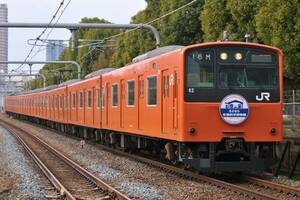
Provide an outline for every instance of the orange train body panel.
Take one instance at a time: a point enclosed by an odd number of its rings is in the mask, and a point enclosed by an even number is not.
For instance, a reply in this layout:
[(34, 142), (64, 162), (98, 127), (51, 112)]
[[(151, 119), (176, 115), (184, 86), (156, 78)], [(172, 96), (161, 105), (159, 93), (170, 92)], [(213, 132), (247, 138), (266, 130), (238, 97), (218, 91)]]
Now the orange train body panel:
[[(283, 62), (281, 50), (275, 48), (257, 44), (237, 42), (213, 42), (194, 45), (153, 57), (95, 77), (51, 90), (5, 97), (5, 111), (32, 116), (62, 123), (134, 134), (138, 135), (184, 142), (217, 142), (226, 137), (242, 137), (247, 142), (282, 141), (282, 92), (283, 88), (282, 77)], [(238, 125), (232, 125), (225, 123), (220, 116), (220, 101), (212, 102), (186, 102), (184, 97), (185, 87), (185, 53), (191, 49), (200, 48), (198, 49), (216, 47), (246, 47), (274, 52), (278, 56), (280, 97), (278, 102), (272, 103), (259, 103), (249, 102), (250, 112), (246, 121)], [(147, 105), (149, 96), (147, 93), (148, 83), (150, 77), (156, 77), (156, 105)], [(128, 106), (128, 81), (134, 81), (134, 106)], [(112, 106), (113, 91), (112, 86), (117, 85), (117, 106)], [(277, 134), (269, 134), (272, 128), (276, 128)], [(197, 129), (193, 135), (189, 132), (191, 128)], [(102, 105), (98, 104), (100, 97)], [(24, 103), (14, 103), (20, 101)]]
[(90, 127), (95, 128), (101, 128), (100, 124), (101, 124), (100, 117), (101, 110), (99, 105), (97, 101), (97, 95), (100, 91), (101, 85), (101, 76), (95, 77), (71, 84), (68, 87), (68, 97), (69, 104), (68, 108), (69, 123), (71, 124)]

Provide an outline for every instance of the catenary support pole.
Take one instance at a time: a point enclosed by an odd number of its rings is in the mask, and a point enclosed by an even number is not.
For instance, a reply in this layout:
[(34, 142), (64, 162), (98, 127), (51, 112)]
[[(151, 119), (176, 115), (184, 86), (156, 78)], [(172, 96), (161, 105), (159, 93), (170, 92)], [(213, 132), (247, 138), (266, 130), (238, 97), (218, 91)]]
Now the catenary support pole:
[(156, 28), (148, 24), (110, 24), (90, 23), (60, 23), (56, 24), (40, 23), (14, 23), (8, 22), (10, 23), (0, 23), (0, 27), (3, 28), (47, 28), (45, 27), (52, 28), (63, 28), (71, 30), (86, 29), (147, 29), (151, 31), (154, 35), (156, 42), (156, 47), (160, 47), (160, 38), (159, 33)]
[(77, 68), (77, 76), (79, 80), (81, 77), (81, 67), (77, 62), (73, 61), (25, 61), (27, 62), (21, 61), (0, 61), (0, 64), (29, 64), (27, 65), (31, 66), (35, 64), (71, 64), (76, 66)]

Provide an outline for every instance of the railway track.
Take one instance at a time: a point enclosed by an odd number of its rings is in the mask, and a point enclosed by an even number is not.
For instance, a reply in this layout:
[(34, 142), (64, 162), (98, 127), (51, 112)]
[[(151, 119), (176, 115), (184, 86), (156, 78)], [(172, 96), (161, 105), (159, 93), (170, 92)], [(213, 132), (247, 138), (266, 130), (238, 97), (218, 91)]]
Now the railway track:
[(241, 196), (251, 199), (290, 199), (300, 199), (300, 190), (296, 188), (287, 186), (262, 179), (250, 176), (242, 176), (243, 181), (238, 183), (232, 183), (226, 180), (221, 180), (220, 178), (201, 175), (195, 172), (182, 169), (178, 167), (167, 164), (147, 158), (136, 155), (131, 154), (118, 150), (112, 149), (106, 146), (96, 143), (97, 146), (113, 153), (127, 157), (129, 157), (140, 162), (142, 162), (152, 166), (160, 168), (165, 171), (175, 174), (182, 177), (207, 183), (216, 186), (220, 188), (234, 193)]
[[(249, 176), (242, 176), (243, 181), (237, 183), (233, 183), (227, 180), (221, 179), (217, 177), (211, 177), (199, 174), (195, 172), (189, 171), (175, 166), (151, 159), (146, 157), (128, 153), (117, 149), (113, 149), (110, 147), (91, 141), (86, 141), (100, 148), (115, 154), (130, 158), (137, 161), (144, 163), (151, 166), (159, 168), (167, 172), (178, 175), (178, 176), (201, 182), (207, 183), (229, 192), (234, 193), (239, 196), (249, 199), (300, 199), (300, 190), (296, 188), (280, 184), (277, 184), (273, 182), (255, 177)], [(80, 140), (80, 138), (63, 133), (61, 133), (78, 140)], [(40, 126), (40, 127), (52, 131), (54, 130), (46, 127)]]
[(290, 199), (299, 199), (300, 197), (300, 189), (293, 187), (285, 185), (274, 183), (274, 182), (263, 179), (257, 177), (249, 176), (244, 176), (243, 178), (250, 183), (254, 185), (259, 188), (263, 189), (264, 191), (266, 190), (272, 193), (273, 197), (275, 194), (278, 198), (282, 198), (287, 197)]
[(113, 199), (124, 200), (129, 200), (130, 198), (113, 188), (93, 175), (76, 163), (62, 154), (40, 139), (26, 131), (10, 123), (0, 120), (0, 124), (17, 138), (26, 150), (50, 181), (59, 193), (58, 198), (64, 198), (73, 200), (78, 199), (90, 199), (109, 200)]

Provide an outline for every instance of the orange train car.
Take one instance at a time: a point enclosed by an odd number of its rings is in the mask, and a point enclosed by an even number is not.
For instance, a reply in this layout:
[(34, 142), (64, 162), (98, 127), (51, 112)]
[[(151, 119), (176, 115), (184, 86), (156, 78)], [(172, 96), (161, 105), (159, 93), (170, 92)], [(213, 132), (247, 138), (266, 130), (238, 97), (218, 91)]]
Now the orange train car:
[(76, 125), (89, 127), (99, 129), (101, 128), (100, 101), (100, 92), (101, 82), (100, 76), (96, 76), (79, 82), (76, 82), (68, 85), (68, 94), (70, 98), (69, 109), (69, 123)]
[[(273, 47), (253, 43), (233, 42), (213, 42), (186, 46), (169, 46), (156, 49), (134, 59), (132, 64), (113, 70), (103, 70), (84, 80), (69, 84), (65, 84), (64, 88), (48, 89), (46, 95), (42, 95), (45, 91), (9, 96), (5, 98), (5, 109), (8, 114), (20, 117), (30, 118), (34, 117), (59, 127), (64, 127), (60, 130), (88, 138), (93, 138), (107, 144), (133, 150), (143, 149), (164, 157), (169, 160), (181, 162), (202, 172), (251, 171), (262, 171), (267, 165), (273, 161), (275, 144), (281, 141), (283, 136), (282, 121), (283, 60), (281, 51)], [(31, 101), (40, 102), (43, 97), (50, 102), (36, 104)], [(16, 103), (20, 97), (28, 100), (21, 104)]]

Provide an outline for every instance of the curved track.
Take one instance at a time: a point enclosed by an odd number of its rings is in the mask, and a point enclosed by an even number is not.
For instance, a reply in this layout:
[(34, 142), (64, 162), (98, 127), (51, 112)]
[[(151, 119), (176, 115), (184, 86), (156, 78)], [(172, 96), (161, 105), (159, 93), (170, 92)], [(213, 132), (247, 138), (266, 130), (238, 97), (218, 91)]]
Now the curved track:
[[(213, 185), (218, 187), (226, 192), (230, 192), (242, 197), (249, 199), (300, 199), (300, 190), (296, 188), (280, 184), (275, 183), (270, 181), (249, 176), (242, 176), (242, 181), (237, 182), (233, 183), (226, 180), (221, 180), (219, 177), (215, 178), (203, 175), (198, 174), (198, 173), (179, 168), (179, 167), (164, 163), (148, 158), (134, 154), (127, 153), (123, 151), (119, 150), (94, 142), (87, 141), (98, 147), (115, 154), (127, 157), (146, 164), (156, 167), (173, 174), (190, 179), (196, 180), (202, 182)], [(80, 140), (80, 138), (64, 134), (75, 139)], [(56, 130), (41, 126), (42, 128), (54, 131)]]
[(59, 192), (61, 198), (74, 199), (97, 199), (101, 200), (112, 199), (116, 199), (129, 200), (129, 198), (96, 177), (80, 166), (76, 163), (59, 152), (40, 139), (30, 134), (30, 133), (4, 121), (0, 120), (0, 125), (7, 129), (11, 133), (19, 140), (29, 154), (48, 178), (50, 181)]

